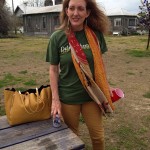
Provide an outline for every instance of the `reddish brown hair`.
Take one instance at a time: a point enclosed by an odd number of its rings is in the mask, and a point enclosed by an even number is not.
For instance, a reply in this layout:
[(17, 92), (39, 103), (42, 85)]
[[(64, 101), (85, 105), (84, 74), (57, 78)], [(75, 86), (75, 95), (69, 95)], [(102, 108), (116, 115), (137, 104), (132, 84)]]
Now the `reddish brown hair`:
[[(108, 32), (109, 26), (109, 20), (108, 18), (101, 9), (100, 9), (95, 1), (96, 0), (85, 0), (86, 4), (86, 9), (90, 11), (90, 14), (88, 18), (87, 19), (87, 25), (94, 30), (96, 30), (100, 31), (105, 34), (106, 33)], [(60, 15), (60, 22), (61, 24), (59, 28), (57, 29), (62, 29), (66, 31), (68, 28), (68, 17), (66, 13), (66, 10), (64, 9), (68, 8), (70, 0), (64, 0), (63, 2), (63, 6), (62, 11)]]

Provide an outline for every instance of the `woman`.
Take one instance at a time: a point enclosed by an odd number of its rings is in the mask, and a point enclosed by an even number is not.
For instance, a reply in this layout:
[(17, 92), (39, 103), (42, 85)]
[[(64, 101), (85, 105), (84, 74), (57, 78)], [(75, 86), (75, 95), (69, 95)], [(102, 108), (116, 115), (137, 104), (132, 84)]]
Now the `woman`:
[(95, 0), (63, 0), (63, 9), (61, 13), (61, 25), (58, 30), (54, 32), (51, 36), (48, 47), (47, 52), (47, 56), (46, 61), (50, 63), (50, 68), (49, 72), (50, 76), (50, 81), (52, 92), (52, 104), (51, 113), (55, 119), (56, 115), (63, 116), (64, 121), (73, 132), (78, 135), (79, 118), (81, 113), (84, 119), (89, 131), (90, 136), (92, 141), (92, 145), (94, 150), (104, 150), (104, 130), (102, 120), (102, 112), (98, 105), (94, 102), (85, 89), (80, 78), (76, 67), (75, 66), (76, 61), (74, 61), (71, 52), (71, 48), (69, 39), (71, 33), (76, 36), (72, 37), (77, 40), (78, 45), (80, 45), (84, 52), (91, 72), (93, 77), (95, 73), (93, 55), (90, 46), (89, 42), (87, 39), (85, 31), (85, 26), (86, 28), (90, 27), (95, 34), (100, 44), (101, 52), (104, 53), (107, 49), (103, 34), (107, 32), (108, 23), (108, 19), (103, 13), (97, 6)]

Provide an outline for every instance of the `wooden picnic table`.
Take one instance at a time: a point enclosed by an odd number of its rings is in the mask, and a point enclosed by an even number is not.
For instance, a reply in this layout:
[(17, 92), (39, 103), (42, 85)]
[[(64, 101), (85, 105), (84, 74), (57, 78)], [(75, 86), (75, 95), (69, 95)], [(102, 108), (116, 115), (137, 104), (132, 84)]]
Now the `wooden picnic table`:
[(84, 149), (84, 144), (82, 140), (77, 136), (67, 127), (65, 123), (62, 123), (62, 126), (58, 128), (54, 128), (52, 125), (52, 119), (44, 120), (45, 121), (40, 121), (13, 126), (11, 126), (8, 124), (6, 116), (2, 116), (1, 118), (0, 116), (0, 149), (7, 150), (79, 150)]

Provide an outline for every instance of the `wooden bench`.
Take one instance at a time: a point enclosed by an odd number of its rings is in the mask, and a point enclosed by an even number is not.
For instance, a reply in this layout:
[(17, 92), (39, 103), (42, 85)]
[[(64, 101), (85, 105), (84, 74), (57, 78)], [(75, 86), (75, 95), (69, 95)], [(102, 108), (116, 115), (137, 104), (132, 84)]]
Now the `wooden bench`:
[(2, 116), (1, 118), (0, 116), (0, 149), (7, 150), (79, 150), (84, 149), (84, 144), (81, 139), (77, 136), (63, 123), (62, 122), (62, 126), (58, 128), (54, 128), (52, 125), (52, 119), (41, 121), (33, 122), (15, 126), (11, 126), (8, 124), (6, 116)]

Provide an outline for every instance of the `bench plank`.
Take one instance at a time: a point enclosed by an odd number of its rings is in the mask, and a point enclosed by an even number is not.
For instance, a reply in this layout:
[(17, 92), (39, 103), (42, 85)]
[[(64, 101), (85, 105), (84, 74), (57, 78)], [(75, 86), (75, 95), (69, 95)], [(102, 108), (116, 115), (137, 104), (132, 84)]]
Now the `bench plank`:
[(0, 148), (2, 148), (13, 145), (19, 143), (29, 140), (33, 139), (34, 138), (41, 137), (41, 136), (56, 132), (61, 131), (59, 130), (63, 130), (67, 128), (69, 128), (64, 124), (62, 122), (62, 126), (59, 128), (54, 128), (52, 125), (52, 119), (48, 119), (48, 120), (41, 121), (29, 123), (24, 124), (11, 127), (9, 125), (9, 128), (5, 128), (0, 130)]
[(7, 128), (11, 127), (10, 126), (8, 123), (6, 116), (0, 116), (0, 130)]
[(69, 128), (67, 129), (61, 130), (61, 131), (46, 135), (47, 136), (41, 136), (43, 137), (33, 139), (19, 144), (14, 145), (10, 147), (4, 148), (1, 149), (4, 150), (80, 150), (84, 148), (84, 144), (79, 137), (77, 137)]

